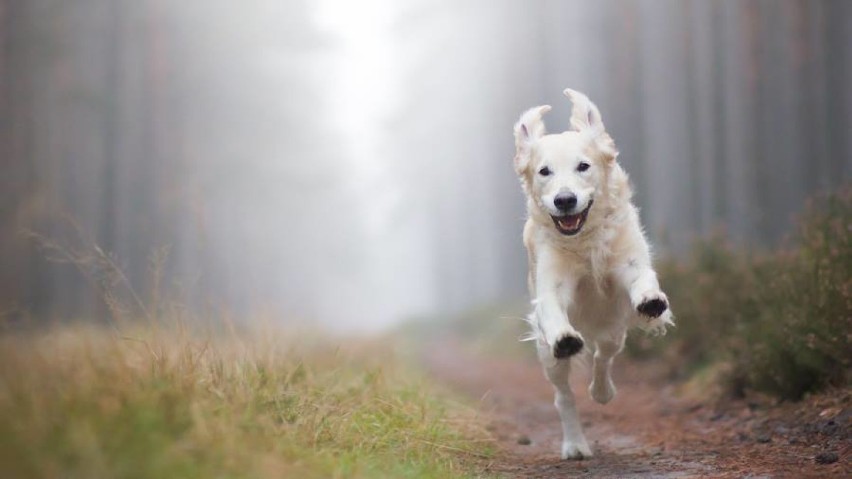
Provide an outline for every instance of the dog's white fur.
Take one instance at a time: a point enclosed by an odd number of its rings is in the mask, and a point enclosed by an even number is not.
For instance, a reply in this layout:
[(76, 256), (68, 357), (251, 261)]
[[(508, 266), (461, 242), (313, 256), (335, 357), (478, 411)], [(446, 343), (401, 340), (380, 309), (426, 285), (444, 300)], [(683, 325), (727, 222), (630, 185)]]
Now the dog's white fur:
[[(637, 209), (631, 202), (632, 191), (626, 174), (616, 160), (618, 152), (602, 121), (598, 108), (583, 94), (567, 88), (564, 93), (572, 100), (571, 129), (559, 134), (546, 134), (542, 116), (551, 106), (534, 107), (522, 114), (514, 129), (516, 148), (514, 166), (527, 199), (528, 217), (522, 234), (529, 260), (528, 284), (534, 307), (529, 320), (545, 374), (556, 390), (555, 401), (563, 427), (562, 458), (584, 458), (592, 455), (578, 419), (573, 394), (569, 385), (570, 357), (584, 347), (593, 353), (592, 380), (588, 390), (592, 398), (602, 404), (609, 402), (616, 393), (610, 374), (613, 357), (622, 350), (627, 330), (634, 326), (662, 335), (673, 322), (666, 295), (661, 291), (652, 263), (650, 249), (641, 226)], [(579, 231), (569, 236), (555, 226), (559, 216), (574, 218), (590, 206)], [(567, 212), (554, 204), (557, 194), (576, 197), (576, 206)]]

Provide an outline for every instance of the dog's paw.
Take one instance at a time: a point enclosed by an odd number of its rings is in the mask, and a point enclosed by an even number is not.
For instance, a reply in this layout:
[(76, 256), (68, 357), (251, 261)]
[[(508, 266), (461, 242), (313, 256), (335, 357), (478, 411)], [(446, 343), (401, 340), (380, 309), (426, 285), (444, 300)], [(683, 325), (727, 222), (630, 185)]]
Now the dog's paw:
[(611, 379), (608, 379), (604, 381), (593, 380), (588, 389), (590, 396), (597, 402), (601, 404), (606, 404), (612, 400), (615, 396), (617, 391)]
[(554, 357), (558, 359), (568, 358), (578, 353), (583, 349), (584, 343), (582, 338), (577, 334), (566, 333), (557, 339), (554, 344), (552, 349)]
[(666, 295), (660, 291), (654, 291), (643, 294), (637, 302), (636, 309), (638, 313), (649, 318), (659, 318), (668, 308), (668, 301)]
[(656, 318), (643, 318), (636, 322), (635, 325), (648, 334), (654, 336), (662, 336), (666, 334), (669, 327), (673, 327), (675, 325), (673, 316), (669, 308)]
[(572, 459), (579, 460), (592, 457), (592, 451), (584, 439), (580, 441), (563, 441), (562, 445), (561, 456), (563, 460)]

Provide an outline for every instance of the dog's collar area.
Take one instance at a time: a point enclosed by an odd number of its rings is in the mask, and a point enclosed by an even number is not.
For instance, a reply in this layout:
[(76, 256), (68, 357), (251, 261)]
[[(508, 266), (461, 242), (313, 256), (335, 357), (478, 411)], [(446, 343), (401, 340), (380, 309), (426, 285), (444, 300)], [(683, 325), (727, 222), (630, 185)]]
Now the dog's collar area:
[(584, 210), (579, 213), (572, 215), (555, 216), (551, 215), (553, 221), (557, 230), (563, 235), (568, 236), (573, 236), (580, 232), (586, 220), (594, 201), (592, 199)]

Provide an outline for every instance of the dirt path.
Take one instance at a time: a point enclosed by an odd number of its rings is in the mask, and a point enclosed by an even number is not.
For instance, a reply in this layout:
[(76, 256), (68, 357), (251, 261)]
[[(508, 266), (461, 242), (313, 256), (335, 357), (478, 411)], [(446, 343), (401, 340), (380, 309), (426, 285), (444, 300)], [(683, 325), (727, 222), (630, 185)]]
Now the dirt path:
[(572, 381), (582, 422), (595, 457), (580, 461), (563, 461), (558, 457), (561, 432), (556, 411), (552, 403), (552, 390), (537, 365), (519, 360), (506, 360), (467, 353), (455, 341), (442, 341), (425, 359), (428, 370), (442, 382), (478, 401), (502, 450), (487, 467), (490, 471), (512, 477), (655, 477), (852, 477), (852, 427), (851, 394), (847, 393), (789, 407), (765, 410), (746, 403), (729, 405), (722, 412), (699, 402), (679, 399), (660, 376), (660, 368), (650, 364), (634, 364), (620, 357), (614, 367), (618, 395), (610, 404), (603, 406), (593, 402), (586, 392), (587, 374), (581, 364)]

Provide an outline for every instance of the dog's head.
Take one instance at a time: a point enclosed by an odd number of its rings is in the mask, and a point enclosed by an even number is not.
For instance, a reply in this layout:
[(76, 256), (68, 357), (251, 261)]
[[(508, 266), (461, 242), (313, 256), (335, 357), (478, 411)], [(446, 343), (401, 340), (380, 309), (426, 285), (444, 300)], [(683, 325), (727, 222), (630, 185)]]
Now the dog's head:
[(546, 134), (542, 116), (551, 109), (548, 105), (531, 108), (522, 115), (514, 128), (516, 147), (514, 166), (530, 202), (531, 214), (538, 219), (550, 217), (555, 228), (561, 234), (571, 236), (580, 232), (593, 210), (594, 201), (606, 186), (610, 171), (618, 154), (613, 141), (606, 132), (598, 108), (583, 94), (567, 88), (564, 93), (573, 101), (573, 109), (570, 121), (571, 129), (560, 134)]

